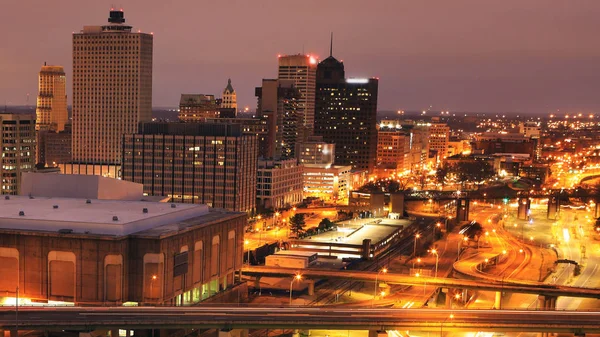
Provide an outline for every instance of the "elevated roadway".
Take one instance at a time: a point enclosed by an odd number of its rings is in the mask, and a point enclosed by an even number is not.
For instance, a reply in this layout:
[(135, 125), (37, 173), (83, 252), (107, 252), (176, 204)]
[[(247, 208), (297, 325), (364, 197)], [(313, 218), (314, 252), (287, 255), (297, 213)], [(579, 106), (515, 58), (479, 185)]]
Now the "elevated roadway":
[[(356, 309), (300, 307), (246, 307), (210, 306), (208, 307), (104, 307), (94, 308), (72, 307), (58, 307), (19, 308), (19, 329), (28, 330), (83, 330), (87, 331), (105, 329), (146, 329), (205, 328), (228, 329), (294, 328), (309, 329), (390, 330), (453, 331), (508, 331), (531, 332), (568, 332), (573, 333), (600, 332), (600, 312), (550, 311), (482, 310), (394, 309)], [(0, 328), (7, 330), (15, 328), (15, 308), (1, 308), (0, 313)]]
[(443, 288), (470, 289), (477, 290), (502, 291), (533, 294), (556, 297), (561, 296), (588, 298), (600, 298), (600, 289), (573, 287), (557, 285), (551, 285), (539, 282), (535, 282), (508, 280), (499, 281), (489, 280), (471, 280), (436, 277), (418, 277), (400, 274), (363, 271), (311, 269), (301, 269), (258, 266), (242, 267), (242, 274), (257, 277), (292, 277), (297, 274), (301, 274), (304, 279), (345, 279), (359, 281), (375, 282), (375, 280), (391, 284), (412, 285), (416, 286), (421, 285), (437, 286)]

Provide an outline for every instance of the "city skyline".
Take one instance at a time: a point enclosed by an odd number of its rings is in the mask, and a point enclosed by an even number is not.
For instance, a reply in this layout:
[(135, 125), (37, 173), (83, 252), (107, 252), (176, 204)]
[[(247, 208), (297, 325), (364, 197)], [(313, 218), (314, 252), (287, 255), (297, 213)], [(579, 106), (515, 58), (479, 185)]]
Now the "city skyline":
[[(223, 84), (230, 77), (238, 95), (239, 107), (257, 108), (253, 90), (265, 78), (275, 77), (277, 73), (277, 54), (313, 53), (323, 59), (329, 54), (329, 32), (334, 32), (333, 54), (354, 69), (348, 77), (380, 77), (380, 110), (422, 110), (430, 107), (435, 110), (538, 113), (556, 111), (600, 111), (594, 88), (600, 85), (600, 70), (595, 59), (600, 53), (594, 37), (599, 24), (594, 18), (600, 11), (600, 3), (589, 1), (572, 3), (558, 1), (550, 7), (540, 0), (524, 3), (513, 1), (492, 4), (469, 0), (447, 3), (440, 1), (421, 3), (384, 1), (368, 4), (357, 1), (333, 1), (325, 3), (309, 0), (304, 7), (292, 8), (285, 4), (275, 2), (247, 3), (234, 0), (201, 4), (183, 1), (173, 4), (156, 2), (149, 6), (147, 1), (130, 0), (120, 3), (134, 29), (156, 34), (153, 107), (176, 107), (180, 93), (198, 92), (219, 95)], [(72, 98), (71, 34), (87, 24), (103, 24), (111, 5), (109, 1), (88, 4), (67, 0), (57, 4), (40, 2), (35, 6), (15, 1), (5, 4), (6, 12), (27, 13), (27, 25), (21, 25), (25, 13), (9, 17), (0, 24), (4, 31), (20, 24), (19, 34), (8, 34), (0, 54), (0, 76), (6, 80), (0, 85), (0, 101), (9, 105), (35, 104), (36, 70), (44, 63), (64, 66), (67, 74), (68, 98)], [(221, 15), (207, 15), (195, 25), (196, 16), (206, 12), (227, 14), (227, 21)], [(291, 8), (295, 15), (285, 15)]]

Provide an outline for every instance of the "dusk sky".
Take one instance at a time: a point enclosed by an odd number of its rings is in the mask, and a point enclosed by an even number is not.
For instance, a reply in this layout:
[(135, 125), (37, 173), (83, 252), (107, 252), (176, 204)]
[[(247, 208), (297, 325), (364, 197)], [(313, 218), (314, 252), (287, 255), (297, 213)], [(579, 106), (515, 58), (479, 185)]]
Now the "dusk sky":
[(503, 112), (600, 111), (600, 0), (514, 0), (493, 1), (475, 0), (304, 0), (300, 1), (274, 0), (124, 0), (119, 1), (59, 0), (2, 0), (0, 22), (0, 101), (15, 105), (25, 104), (28, 92), (33, 106), (37, 92), (37, 73), (42, 63), (65, 66), (71, 99), (72, 34), (86, 25), (105, 24), (111, 4), (124, 9), (127, 22), (143, 32), (154, 32), (154, 106), (176, 107), (181, 93), (200, 93), (220, 95), (230, 76), (238, 95), (238, 105), (255, 109), (254, 87), (259, 86), (262, 78), (276, 78), (278, 54), (313, 53), (324, 59), (328, 54), (330, 31), (334, 32), (334, 56), (344, 61), (348, 77), (379, 77), (379, 110), (423, 110), (431, 105), (434, 110)]

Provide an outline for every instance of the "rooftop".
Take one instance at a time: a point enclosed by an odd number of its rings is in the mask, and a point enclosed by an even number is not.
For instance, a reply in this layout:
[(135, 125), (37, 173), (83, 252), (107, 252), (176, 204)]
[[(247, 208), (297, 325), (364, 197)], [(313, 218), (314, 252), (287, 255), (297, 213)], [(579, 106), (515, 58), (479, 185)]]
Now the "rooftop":
[(107, 236), (122, 236), (134, 234), (140, 235), (157, 236), (179, 231), (187, 227), (195, 226), (217, 220), (227, 214), (236, 215), (241, 213), (214, 210), (209, 213), (209, 207), (201, 204), (178, 204), (137, 201), (37, 197), (32, 198), (23, 196), (0, 197), (0, 229), (8, 229), (38, 231), (56, 233), (62, 229), (61, 233), (88, 234)]

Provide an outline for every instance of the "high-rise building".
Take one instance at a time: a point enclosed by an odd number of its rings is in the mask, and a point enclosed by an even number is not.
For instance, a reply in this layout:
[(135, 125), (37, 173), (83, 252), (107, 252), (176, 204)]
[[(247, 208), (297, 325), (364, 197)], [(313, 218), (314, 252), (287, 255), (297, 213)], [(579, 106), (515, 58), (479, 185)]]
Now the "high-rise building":
[(0, 113), (0, 141), (1, 149), (0, 154), (1, 164), (0, 168), (1, 186), (1, 194), (5, 194), (18, 195), (20, 186), (22, 173), (32, 171), (35, 166), (36, 145), (35, 116), (27, 114), (22, 114)]
[(180, 100), (178, 117), (181, 122), (204, 122), (208, 118), (212, 118), (219, 117), (220, 113), (219, 110), (220, 100), (215, 99), (214, 95), (194, 94), (182, 94)]
[(438, 153), (436, 155), (438, 163), (444, 159), (448, 156), (448, 147), (450, 135), (450, 130), (449, 126), (445, 123), (433, 123), (430, 125), (429, 146), (430, 149)]
[(62, 66), (48, 66), (44, 64), (39, 72), (38, 93), (36, 111), (36, 130), (51, 130), (57, 132), (63, 131), (68, 121), (66, 85), (66, 78), (64, 70)]
[(80, 173), (92, 172), (117, 177), (121, 160), (123, 134), (134, 134), (140, 122), (150, 121), (152, 117), (152, 75), (153, 53), (153, 35), (132, 31), (132, 26), (126, 25), (123, 11), (111, 10), (107, 25), (97, 26), (84, 26), (82, 32), (73, 33), (73, 161), (79, 164), (104, 167), (99, 170), (78, 167)]
[(228, 83), (222, 94), (222, 100), (221, 107), (227, 109), (233, 109), (236, 113), (237, 111), (237, 97), (236, 93), (231, 84), (231, 79), (228, 79)]
[(166, 196), (177, 202), (206, 204), (212, 207), (251, 213), (255, 210), (256, 194), (257, 146), (256, 136), (243, 133), (240, 124), (166, 123), (141, 123), (138, 134), (129, 134), (124, 136), (122, 179), (143, 184), (145, 194), (156, 196)]
[(315, 56), (298, 54), (296, 55), (280, 55), (278, 58), (278, 80), (292, 80), (300, 95), (298, 102), (298, 112), (301, 117), (301, 123), (302, 129), (300, 130), (301, 138), (305, 138), (303, 135), (309, 136), (314, 128), (315, 104), (316, 72), (318, 62)]
[(258, 99), (257, 115), (267, 121), (267, 140), (264, 145), (266, 147), (260, 149), (261, 157), (272, 159), (280, 159), (295, 158), (296, 145), (299, 140), (299, 134), (298, 129), (302, 116), (298, 110), (298, 100), (300, 95), (292, 80), (263, 79), (261, 87), (256, 88), (255, 93)]
[(314, 131), (315, 135), (322, 136), (324, 141), (328, 143), (334, 143), (336, 147), (335, 158), (335, 165), (349, 165), (356, 169), (372, 172), (376, 163), (377, 149), (377, 110), (378, 78), (363, 79), (345, 78), (345, 72), (343, 63), (330, 56), (318, 64), (317, 71), (315, 117), (315, 126)]

